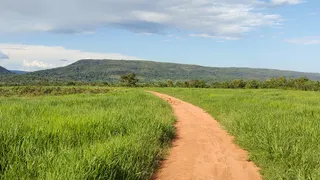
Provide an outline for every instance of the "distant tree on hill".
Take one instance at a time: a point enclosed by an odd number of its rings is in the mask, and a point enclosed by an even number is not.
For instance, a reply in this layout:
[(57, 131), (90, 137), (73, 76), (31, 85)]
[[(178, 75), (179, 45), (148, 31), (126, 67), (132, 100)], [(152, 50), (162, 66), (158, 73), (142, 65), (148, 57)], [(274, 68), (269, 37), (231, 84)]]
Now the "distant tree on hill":
[(246, 86), (245, 87), (249, 89), (258, 89), (259, 87), (259, 81), (257, 80), (249, 80), (246, 82)]
[(246, 82), (244, 80), (240, 79), (239, 80), (235, 79), (237, 80), (233, 80), (230, 85), (231, 88), (244, 88), (246, 86)]
[(203, 80), (190, 80), (189, 83), (189, 87), (198, 88), (203, 88), (207, 87), (206, 82)]
[(200, 88), (205, 88), (209, 87), (206, 83), (206, 81), (202, 80), (200, 80), (199, 85)]
[(178, 87), (183, 87), (184, 85), (185, 84), (181, 81), (176, 81), (175, 86)]
[(189, 87), (189, 82), (187, 81), (185, 81), (183, 85), (183, 87)]
[(200, 81), (198, 80), (190, 80), (189, 83), (189, 87), (196, 88), (198, 88), (200, 83)]
[(306, 84), (310, 81), (309, 79), (305, 77), (300, 77), (302, 78), (298, 78), (294, 80), (294, 84), (296, 88), (297, 89), (301, 90), (305, 90), (309, 88), (306, 87)]
[(174, 85), (173, 81), (172, 80), (168, 80), (167, 83), (168, 87), (173, 87)]
[(135, 73), (131, 73), (127, 75), (122, 75), (121, 78), (121, 83), (125, 84), (127, 86), (131, 87), (135, 87), (137, 82), (140, 80), (136, 78), (136, 74)]

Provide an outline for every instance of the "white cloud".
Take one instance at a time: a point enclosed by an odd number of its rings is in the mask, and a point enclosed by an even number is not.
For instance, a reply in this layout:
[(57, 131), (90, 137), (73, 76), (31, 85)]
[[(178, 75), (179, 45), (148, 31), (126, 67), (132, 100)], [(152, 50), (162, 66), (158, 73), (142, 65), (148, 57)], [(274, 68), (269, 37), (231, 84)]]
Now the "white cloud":
[(154, 12), (142, 11), (133, 11), (132, 14), (133, 15), (140, 20), (148, 22), (158, 23), (162, 23), (165, 22), (170, 21), (171, 17), (169, 15), (161, 13)]
[(304, 1), (298, 0), (271, 0), (271, 3), (275, 5), (284, 5), (285, 4), (294, 5), (302, 3)]
[(275, 5), (290, 4), (298, 4), (301, 0), (272, 0), (268, 2), (257, 0), (160, 0), (156, 1), (142, 0), (66, 0), (30, 0), (26, 1), (16, 0), (2, 0), (0, 3), (0, 32), (48, 31), (62, 33), (71, 33), (94, 32), (97, 28), (108, 27), (118, 27), (141, 33), (153, 33), (164, 34), (171, 29), (177, 29), (196, 34), (207, 34), (211, 36), (218, 36), (234, 38), (238, 38), (251, 31), (257, 28), (265, 26), (273, 26), (279, 24), (282, 20), (281, 15), (269, 13), (266, 10), (269, 4)]
[(9, 56), (10, 59), (4, 60), (0, 62), (3, 66), (10, 66), (6, 68), (11, 68), (25, 70), (35, 70), (49, 68), (57, 67), (67, 65), (81, 59), (127, 59), (131, 60), (136, 59), (140, 59), (135, 57), (114, 53), (102, 53), (86, 52), (78, 50), (67, 49), (63, 47), (57, 46), (28, 45), (8, 44), (0, 44), (0, 50), (4, 53)]
[(320, 44), (320, 36), (308, 36), (310, 37), (295, 38), (287, 40), (287, 42), (294, 44), (305, 45), (313, 45)]
[(24, 60), (23, 62), (23, 66), (27, 67), (28, 68), (42, 68), (40, 69), (51, 68), (55, 66), (52, 64), (47, 64), (43, 62), (35, 60), (30, 62), (28, 60)]
[(189, 36), (194, 37), (210, 38), (217, 39), (233, 40), (237, 40), (240, 38), (235, 37), (221, 36), (214, 36), (207, 34), (189, 34)]

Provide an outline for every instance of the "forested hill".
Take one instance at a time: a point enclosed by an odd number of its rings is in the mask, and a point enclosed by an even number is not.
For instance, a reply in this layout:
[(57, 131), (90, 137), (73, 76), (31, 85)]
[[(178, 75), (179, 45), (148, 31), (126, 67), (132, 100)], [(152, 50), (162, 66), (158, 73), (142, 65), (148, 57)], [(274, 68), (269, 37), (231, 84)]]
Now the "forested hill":
[(79, 81), (96, 82), (94, 81), (112, 82), (119, 81), (121, 75), (127, 74), (132, 72), (136, 74), (141, 82), (166, 81), (170, 79), (174, 81), (179, 80), (183, 81), (186, 80), (204, 80), (208, 82), (219, 81), (226, 81), (236, 79), (242, 79), (246, 80), (251, 79), (264, 80), (269, 78), (282, 76), (295, 78), (303, 76), (313, 80), (320, 80), (320, 73), (307, 73), (288, 71), (265, 69), (241, 68), (228, 68), (206, 67), (196, 65), (192, 65), (169, 63), (146, 61), (120, 60), (81, 60), (64, 67), (62, 67), (34, 72), (21, 75), (14, 75), (10, 78), (6, 78), (7, 80), (16, 81), (23, 79), (25, 81), (29, 79), (36, 80), (43, 79), (57, 81)]
[(1, 66), (0, 67), (0, 75), (4, 75), (13, 74), (13, 73), (6, 69)]
[(283, 76), (288, 77), (298, 77), (305, 76), (314, 80), (320, 80), (320, 74), (316, 73), (302, 73), (298, 72), (264, 69), (238, 68), (226, 68), (206, 67), (195, 65), (190, 65), (147, 61), (113, 60), (80, 60), (68, 66), (31, 73), (33, 75), (58, 79), (63, 79), (79, 81), (95, 81), (118, 80), (121, 75), (127, 74), (133, 72), (137, 74), (141, 81), (161, 81), (170, 79), (173, 80), (183, 80), (200, 79), (208, 81), (221, 81), (237, 79), (257, 79), (262, 80), (270, 78)]

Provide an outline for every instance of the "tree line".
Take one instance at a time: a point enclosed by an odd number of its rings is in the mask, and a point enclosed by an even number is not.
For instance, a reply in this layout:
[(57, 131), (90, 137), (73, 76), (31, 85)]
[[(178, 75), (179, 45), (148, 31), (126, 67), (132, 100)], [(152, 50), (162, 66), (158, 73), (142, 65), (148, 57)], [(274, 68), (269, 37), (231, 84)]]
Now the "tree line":
[(196, 88), (214, 88), (237, 89), (292, 89), (308, 91), (320, 91), (320, 81), (313, 81), (305, 77), (297, 78), (292, 78), (280, 77), (278, 78), (273, 78), (262, 81), (256, 80), (250, 80), (236, 79), (231, 81), (217, 82), (206, 83), (205, 81), (201, 80), (179, 81), (174, 82), (169, 79), (166, 83), (160, 82), (155, 86), (164, 87), (173, 87)]
[(172, 87), (195, 88), (214, 88), (237, 89), (266, 89), (270, 88), (279, 89), (292, 89), (308, 91), (320, 91), (320, 81), (313, 81), (305, 77), (295, 78), (288, 78), (284, 77), (272, 78), (265, 80), (250, 80), (236, 79), (231, 81), (227, 81), (219, 82), (221, 81), (213, 82), (207, 82), (203, 80), (174, 81), (172, 80), (163, 81), (155, 82), (140, 82), (139, 78), (134, 73), (130, 73), (120, 77), (120, 81), (116, 82), (100, 82), (62, 81), (37, 81), (33, 83), (29, 82), (22, 84), (18, 83), (18, 84), (13, 83), (9, 84), (0, 84), (0, 86), (24, 86), (28, 85), (51, 86), (96, 86), (125, 87)]
[(138, 80), (139, 81), (134, 73), (129, 73), (131, 74), (125, 76), (121, 76), (121, 81), (122, 85), (128, 86), (132, 87), (139, 86), (173, 87), (196, 88), (217, 88), (240, 89), (292, 89), (308, 91), (320, 91), (320, 81), (313, 81), (305, 77), (295, 78), (288, 78), (284, 77), (272, 78), (262, 81), (256, 80), (249, 80), (237, 79), (230, 81), (219, 82), (215, 82), (207, 83), (206, 81), (202, 80), (177, 81), (168, 80), (167, 82), (145, 83), (141, 84), (137, 84)]

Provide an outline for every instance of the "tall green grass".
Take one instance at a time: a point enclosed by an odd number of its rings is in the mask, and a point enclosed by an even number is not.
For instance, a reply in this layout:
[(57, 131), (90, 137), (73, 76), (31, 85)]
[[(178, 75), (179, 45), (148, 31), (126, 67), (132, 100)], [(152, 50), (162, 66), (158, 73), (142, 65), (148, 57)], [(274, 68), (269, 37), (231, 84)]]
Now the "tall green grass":
[(114, 91), (117, 89), (113, 88), (99, 87), (79, 86), (15, 86), (11, 87), (0, 87), (0, 96), (10, 97), (11, 96), (31, 96), (52, 95), (61, 95), (80, 94), (93, 94), (106, 93), (110, 91)]
[(174, 118), (171, 109), (167, 103), (151, 95), (138, 90), (128, 90), (96, 95), (88, 94), (60, 96), (16, 97), (0, 97), (0, 179), (149, 179), (157, 166), (159, 161), (163, 157), (170, 142), (174, 135)]
[(299, 179), (320, 179), (320, 92), (314, 92), (289, 91), (281, 90), (231, 90), (209, 89), (190, 89), (174, 88), (160, 89), (153, 90), (171, 95), (192, 103), (204, 109), (215, 117), (226, 130), (231, 134), (235, 136), (235, 141), (243, 148), (249, 151), (250, 156), (250, 160), (254, 161), (261, 169), (264, 179), (287, 179), (292, 180)]

